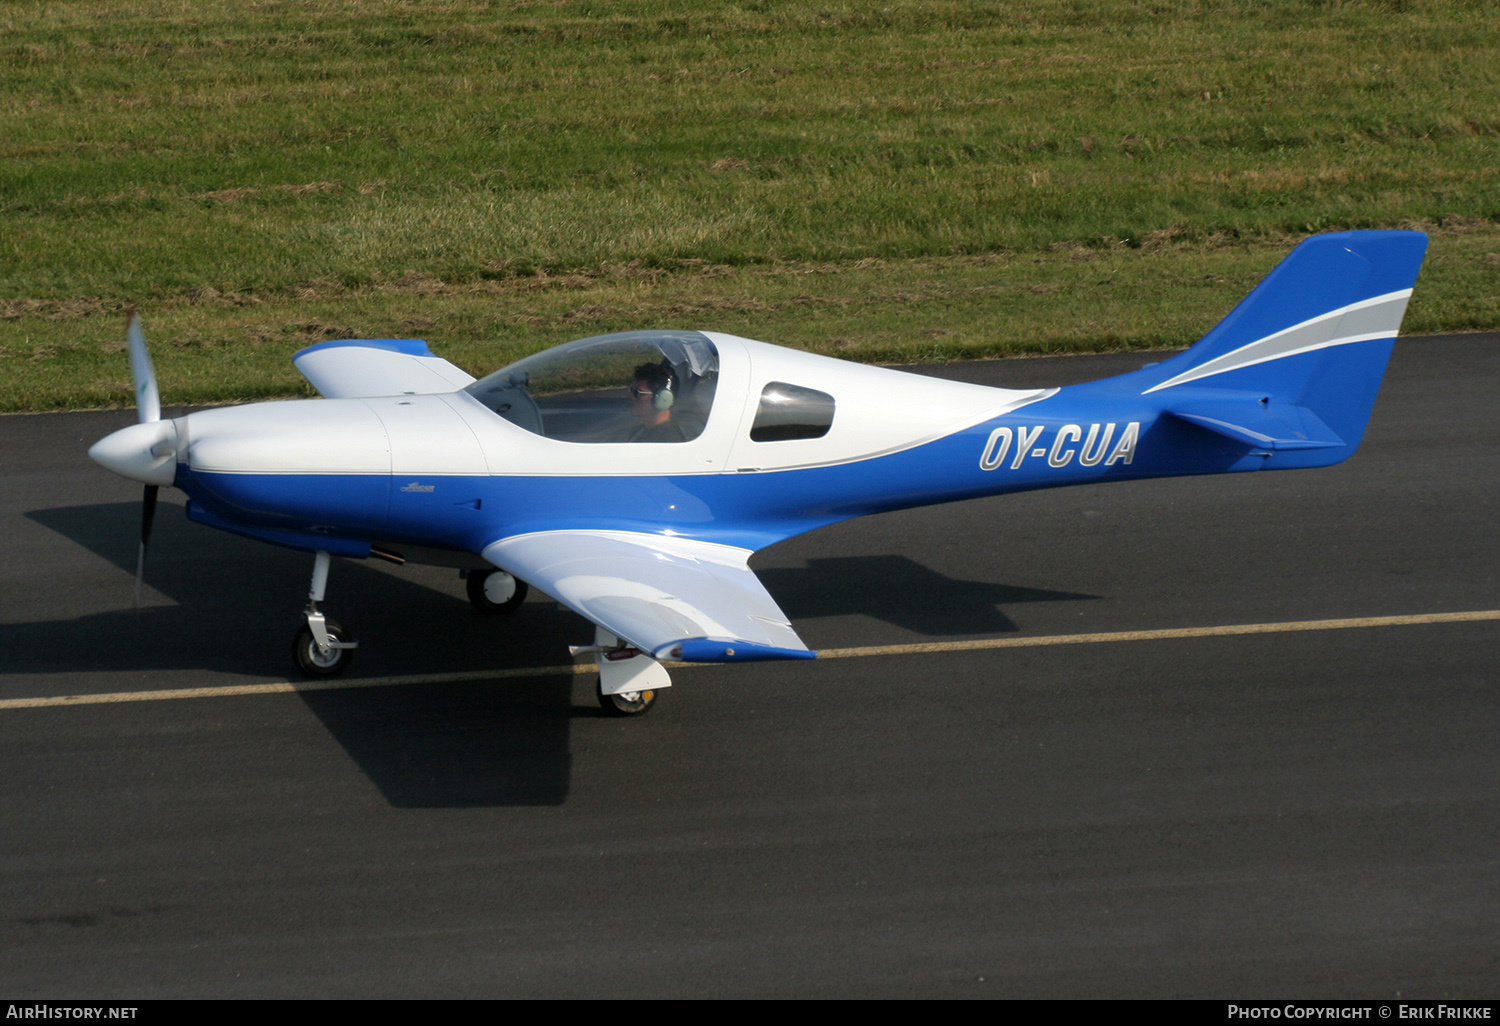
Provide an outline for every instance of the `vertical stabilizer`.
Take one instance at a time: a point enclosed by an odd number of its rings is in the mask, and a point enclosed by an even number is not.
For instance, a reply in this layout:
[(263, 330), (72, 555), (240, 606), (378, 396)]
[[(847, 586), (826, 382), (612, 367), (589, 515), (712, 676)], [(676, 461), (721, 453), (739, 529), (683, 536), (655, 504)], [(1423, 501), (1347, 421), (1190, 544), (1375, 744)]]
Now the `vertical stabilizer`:
[(1343, 450), (1299, 460), (1300, 465), (1337, 461), (1350, 455), (1361, 439), (1428, 242), (1424, 234), (1413, 231), (1362, 231), (1312, 236), (1300, 244), (1244, 300), (1197, 344), (1172, 359), (1112, 381), (1113, 391), (1129, 388), (1160, 403), (1165, 413), (1249, 445), (1274, 451)]

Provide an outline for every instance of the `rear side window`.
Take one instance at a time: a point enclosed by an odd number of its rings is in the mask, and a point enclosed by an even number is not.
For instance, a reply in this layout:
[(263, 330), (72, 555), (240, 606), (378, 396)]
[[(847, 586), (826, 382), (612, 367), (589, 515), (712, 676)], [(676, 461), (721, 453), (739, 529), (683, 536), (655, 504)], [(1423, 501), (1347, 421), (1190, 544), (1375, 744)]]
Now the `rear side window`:
[(758, 410), (750, 432), (751, 441), (762, 442), (818, 438), (827, 434), (831, 427), (835, 410), (835, 399), (825, 392), (782, 382), (771, 382), (763, 389)]

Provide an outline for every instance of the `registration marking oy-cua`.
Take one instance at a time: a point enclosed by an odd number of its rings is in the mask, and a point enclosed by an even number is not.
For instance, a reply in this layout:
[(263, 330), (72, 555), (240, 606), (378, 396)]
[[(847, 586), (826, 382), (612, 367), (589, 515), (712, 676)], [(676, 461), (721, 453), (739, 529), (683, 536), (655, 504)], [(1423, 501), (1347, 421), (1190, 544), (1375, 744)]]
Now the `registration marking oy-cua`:
[[(1366, 628), (1411, 626), (1500, 620), (1500, 610), (1472, 611), (1147, 630), (994, 638), (826, 649), (819, 650), (820, 660), (1057, 646), (1151, 641)], [(595, 665), (587, 663), (432, 674), (290, 682), (280, 681), (252, 684), (7, 699), (0, 699), (0, 710), (90, 705), (184, 699), (268, 695), (409, 685), (454, 683), (597, 673)], [(673, 668), (704, 667), (718, 664), (666, 663)]]

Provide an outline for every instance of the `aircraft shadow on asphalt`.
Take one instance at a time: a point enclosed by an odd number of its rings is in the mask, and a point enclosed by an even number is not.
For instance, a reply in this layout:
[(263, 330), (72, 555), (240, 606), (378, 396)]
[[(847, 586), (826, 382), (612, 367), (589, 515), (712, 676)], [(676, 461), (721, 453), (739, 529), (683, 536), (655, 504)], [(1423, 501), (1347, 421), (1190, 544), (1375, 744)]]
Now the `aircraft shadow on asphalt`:
[[(24, 515), (117, 567), (121, 574), (83, 586), (118, 588), (118, 609), (70, 618), (5, 625), (7, 658), (0, 674), (181, 671), (298, 679), (291, 661), (291, 640), (298, 626), (311, 566), (310, 557), (191, 524), (170, 504), (159, 511), (146, 570), (146, 599), (139, 613), (131, 605), (139, 507), (132, 502), (32, 510)], [(567, 797), (570, 774), (569, 731), (572, 719), (604, 716), (570, 673), (534, 677), (298, 692), (301, 699), (393, 806), (423, 808), (559, 804)], [(364, 678), (559, 665), (568, 644), (591, 641), (587, 622), (536, 593), (513, 617), (485, 617), (472, 611), (454, 571), (336, 560), (324, 608), (363, 642), (352, 672)], [(1091, 599), (1095, 596), (951, 579), (901, 555), (809, 559), (806, 568), (766, 568), (760, 575), (793, 620), (864, 614), (924, 636), (1010, 632), (1017, 626), (996, 607), (1009, 603)]]
[(809, 558), (805, 568), (769, 568), (756, 573), (792, 621), (843, 615), (864, 614), (919, 635), (931, 637), (1015, 632), (1019, 627), (997, 607), (1032, 602), (1097, 600), (1100, 596), (949, 578), (907, 557), (895, 555)]

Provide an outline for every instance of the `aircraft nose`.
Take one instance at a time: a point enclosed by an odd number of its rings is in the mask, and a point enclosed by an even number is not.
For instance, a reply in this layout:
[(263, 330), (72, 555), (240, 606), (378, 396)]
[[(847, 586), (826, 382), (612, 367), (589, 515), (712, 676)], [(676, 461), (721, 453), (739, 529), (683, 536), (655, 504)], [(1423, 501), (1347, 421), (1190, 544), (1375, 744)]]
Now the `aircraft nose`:
[(175, 479), (178, 434), (175, 422), (169, 419), (132, 425), (114, 432), (94, 444), (89, 451), (89, 456), (104, 467), (124, 477), (150, 485), (171, 485)]

